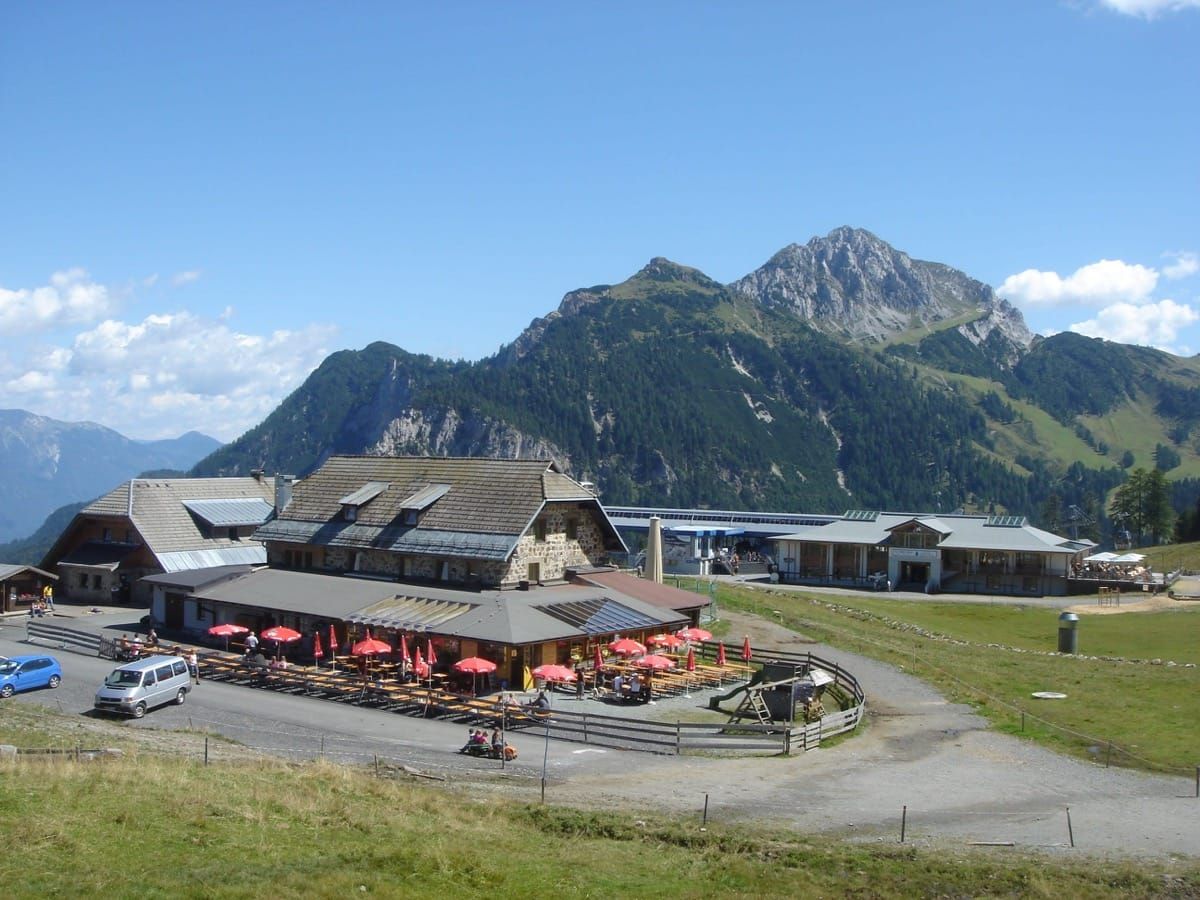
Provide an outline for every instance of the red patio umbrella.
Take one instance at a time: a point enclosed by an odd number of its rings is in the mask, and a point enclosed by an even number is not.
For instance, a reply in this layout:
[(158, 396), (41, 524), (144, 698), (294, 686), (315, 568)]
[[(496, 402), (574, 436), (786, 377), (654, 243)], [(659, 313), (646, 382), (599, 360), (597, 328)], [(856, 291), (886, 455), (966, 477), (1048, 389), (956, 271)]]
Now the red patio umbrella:
[(632, 662), (635, 666), (659, 670), (664, 670), (674, 668), (675, 664), (673, 660), (661, 655), (646, 655)]
[(727, 664), (726, 653), (723, 641), (719, 643), (716, 659), (716, 664), (723, 667)]
[(568, 667), (557, 664), (544, 664), (532, 669), (532, 675), (545, 681), (558, 682), (574, 682), (577, 678), (576, 673)]
[(338, 646), (338, 642), (335, 627), (332, 623), (329, 626), (329, 638), (330, 656), (332, 661), (336, 658)]
[(437, 656), (432, 642), (432, 638), (427, 638), (427, 651), (426, 656), (428, 665), (431, 667), (437, 664)]
[(378, 655), (391, 652), (392, 648), (388, 643), (370, 637), (368, 631), (368, 636), (364, 639), (354, 644), (351, 649), (352, 655), (365, 656)]
[(639, 642), (628, 638), (614, 640), (614, 641), (608, 645), (610, 650), (618, 655), (626, 656), (640, 655), (646, 653), (646, 647)]
[(314, 641), (312, 654), (314, 658), (318, 663), (323, 658), (324, 654), (319, 632), (314, 634)]
[(677, 636), (686, 641), (704, 641), (712, 639), (712, 633), (704, 629), (692, 626), (694, 627), (687, 627), (676, 632)]
[(302, 636), (301, 633), (285, 626), (275, 626), (262, 632), (261, 637), (264, 639), (274, 641), (278, 643), (287, 643), (299, 640)]
[(752, 658), (752, 650), (748, 635), (744, 637), (741, 655), (743, 660), (749, 662)]
[(662, 647), (669, 649), (674, 649), (685, 643), (685, 639), (669, 634), (657, 634), (647, 639), (647, 644)]
[(696, 672), (696, 662), (694, 650), (693, 648), (689, 647), (686, 660), (686, 668), (688, 672)]
[(302, 636), (301, 633), (285, 626), (275, 626), (262, 632), (261, 637), (265, 640), (269, 640), (276, 643), (277, 658), (281, 653), (282, 644), (294, 642), (300, 640)]
[(594, 652), (594, 667), (597, 672), (603, 668), (604, 664), (603, 657), (600, 645), (596, 644)]
[(400, 638), (398, 651), (402, 662), (409, 663), (411, 660), (405, 636), (401, 633)]
[(419, 678), (431, 674), (431, 668), (427, 665), (423, 659), (420, 647), (418, 646), (415, 651), (414, 671)]
[(211, 635), (224, 638), (226, 652), (229, 648), (229, 640), (232, 636), (242, 634), (249, 633), (249, 628), (231, 623), (222, 623), (209, 628), (207, 633)]
[(495, 671), (497, 666), (494, 662), (478, 657), (471, 657), (460, 660), (453, 665), (454, 670), (461, 672), (473, 674), (472, 688), (473, 697), (476, 693), (476, 678), (478, 674), (487, 674)]

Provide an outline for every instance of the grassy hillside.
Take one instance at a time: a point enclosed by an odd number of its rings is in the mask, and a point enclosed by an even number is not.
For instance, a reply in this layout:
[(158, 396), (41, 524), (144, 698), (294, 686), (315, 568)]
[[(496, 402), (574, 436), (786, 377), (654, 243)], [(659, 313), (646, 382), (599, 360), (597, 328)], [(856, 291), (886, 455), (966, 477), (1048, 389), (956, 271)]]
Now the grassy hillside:
[[(937, 604), (881, 599), (868, 595), (824, 596), (793, 591), (721, 586), (720, 603), (754, 612), (780, 610), (783, 624), (813, 638), (900, 666), (937, 686), (951, 700), (970, 703), (1000, 728), (1091, 760), (1111, 743), (1113, 764), (1191, 775), (1200, 743), (1200, 726), (1190, 714), (1200, 687), (1200, 603), (1184, 604), (1170, 612), (1081, 617), (1079, 628), (1080, 657), (1068, 658), (1055, 655), (1058, 611), (1031, 607)], [(1047, 703), (1030, 698), (1035, 691), (1059, 691), (1069, 694), (1066, 701)], [(1177, 662), (1173, 667), (1133, 661), (1155, 658)], [(1095, 598), (1079, 597), (1081, 603), (1095, 602)]]
[[(638, 810), (608, 814), (497, 800), (483, 788), (439, 789), (326, 764), (251, 763), (206, 765), (177, 758), (142, 754), (101, 762), (25, 758), (0, 763), (0, 805), (10, 838), (0, 859), (0, 881), (8, 898), (57, 896), (110, 897), (501, 897), (911, 897), (915, 896), (1128, 897), (1188, 896), (1200, 889), (1200, 869), (1192, 863), (1158, 861), (1145, 864), (973, 852), (966, 848), (932, 851), (890, 844), (864, 845), (786, 831), (668, 819)], [(22, 711), (20, 728), (7, 719), (0, 732), (19, 743), (38, 729), (36, 713)]]

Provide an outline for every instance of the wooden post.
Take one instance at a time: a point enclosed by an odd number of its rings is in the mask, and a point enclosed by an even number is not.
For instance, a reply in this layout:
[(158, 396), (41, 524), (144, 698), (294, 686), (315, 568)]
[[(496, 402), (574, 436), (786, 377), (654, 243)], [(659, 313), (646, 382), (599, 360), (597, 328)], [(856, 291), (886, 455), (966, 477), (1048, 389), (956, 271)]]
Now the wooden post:
[(902, 808), (902, 819), (900, 840), (901, 844), (905, 842), (906, 828), (906, 821), (907, 807), (905, 804)]
[(1110, 767), (1110, 762), (1112, 747), (1111, 741), (1107, 743), (1106, 749), (1105, 766), (1106, 768)]
[(204, 742), (204, 764), (206, 767), (209, 763), (209, 739), (206, 734)]
[(380, 777), (379, 776), (379, 759), (378, 754), (374, 754), (374, 773), (376, 778)]
[[(706, 825), (707, 821), (707, 816), (709, 800), (709, 795), (707, 792), (705, 795), (704, 808), (702, 822), (703, 825)], [(1198, 767), (1198, 772), (1200, 772), (1200, 767)]]
[(675, 743), (676, 755), (681, 755), (681, 724), (677, 721), (675, 730), (676, 734), (675, 735), (676, 739)]
[(1069, 805), (1066, 809), (1066, 812), (1069, 836), (1070, 845), (1073, 849), (1075, 845), (1073, 835), (1073, 831), (1070, 814)]

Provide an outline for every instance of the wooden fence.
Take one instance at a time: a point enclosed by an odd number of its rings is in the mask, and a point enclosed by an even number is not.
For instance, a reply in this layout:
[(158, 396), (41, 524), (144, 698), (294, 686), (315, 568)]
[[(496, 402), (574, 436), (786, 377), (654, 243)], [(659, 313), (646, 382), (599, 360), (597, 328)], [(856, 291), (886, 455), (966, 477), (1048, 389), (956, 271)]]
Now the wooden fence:
[[(810, 653), (758, 650), (752, 649), (752, 660), (826, 670), (834, 679), (834, 683), (851, 698), (852, 706), (810, 723), (674, 723), (556, 710), (544, 720), (519, 724), (519, 728), (530, 733), (542, 732), (555, 739), (609, 747), (667, 754), (690, 752), (768, 752), (786, 754), (814, 749), (826, 738), (853, 730), (859, 724), (865, 708), (865, 695), (857, 679), (838, 664)], [(701, 657), (716, 659), (717, 642), (706, 642), (701, 649)]]

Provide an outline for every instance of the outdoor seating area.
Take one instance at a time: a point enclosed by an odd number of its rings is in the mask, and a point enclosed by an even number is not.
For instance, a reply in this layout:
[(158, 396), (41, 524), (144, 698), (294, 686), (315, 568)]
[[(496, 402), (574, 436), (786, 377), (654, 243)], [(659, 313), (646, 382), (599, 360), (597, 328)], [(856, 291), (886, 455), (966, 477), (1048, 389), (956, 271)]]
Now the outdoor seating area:
[(1077, 579), (1103, 581), (1114, 581), (1143, 584), (1161, 584), (1162, 577), (1143, 564), (1146, 557), (1142, 554), (1131, 552), (1120, 554), (1109, 552), (1102, 552), (1086, 557), (1072, 567), (1072, 578)]
[[(644, 645), (625, 639), (624, 656), (615, 652), (606, 660), (598, 650), (591, 666), (570, 667), (554, 665), (541, 666), (534, 674), (544, 689), (536, 695), (540, 703), (502, 689), (479, 695), (476, 674), (490, 672), (490, 661), (471, 658), (454, 664), (458, 674), (469, 673), (473, 678), (465, 683), (452, 679), (449, 673), (431, 671), (427, 663), (388, 659), (382, 654), (363, 654), (332, 658), (306, 665), (288, 661), (278, 648), (273, 657), (260, 650), (249, 653), (209, 650), (198, 657), (201, 678), (369, 705), (405, 713), (516, 727), (536, 723), (554, 715), (545, 689), (614, 703), (644, 703), (749, 679), (756, 668), (747, 658), (737, 662), (724, 659), (724, 644), (711, 642), (680, 642), (687, 652), (646, 654)], [(574, 682), (582, 675), (583, 689)], [(744, 645), (743, 658), (751, 651)]]

